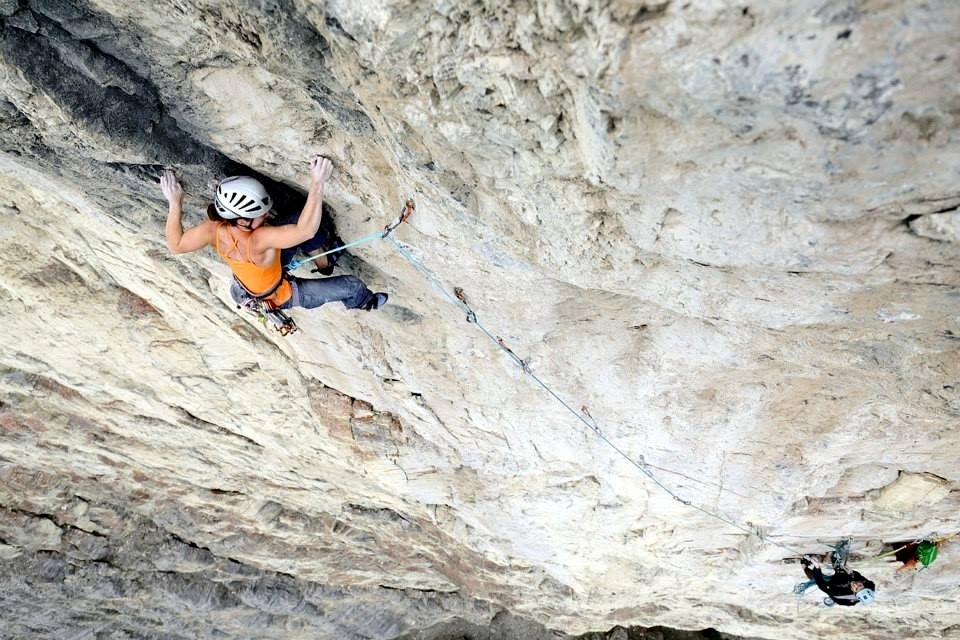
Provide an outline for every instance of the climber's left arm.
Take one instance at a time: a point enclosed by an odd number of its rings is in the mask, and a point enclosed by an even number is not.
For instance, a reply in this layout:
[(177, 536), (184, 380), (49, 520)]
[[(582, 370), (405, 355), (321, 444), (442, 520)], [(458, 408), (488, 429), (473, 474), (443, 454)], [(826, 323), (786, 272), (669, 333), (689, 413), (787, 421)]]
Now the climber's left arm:
[(182, 225), (182, 210), (183, 190), (172, 171), (165, 171), (161, 178), (161, 189), (169, 204), (169, 209), (165, 229), (168, 249), (174, 254), (181, 254), (199, 250), (214, 242), (217, 223), (209, 220), (189, 229), (185, 232)]

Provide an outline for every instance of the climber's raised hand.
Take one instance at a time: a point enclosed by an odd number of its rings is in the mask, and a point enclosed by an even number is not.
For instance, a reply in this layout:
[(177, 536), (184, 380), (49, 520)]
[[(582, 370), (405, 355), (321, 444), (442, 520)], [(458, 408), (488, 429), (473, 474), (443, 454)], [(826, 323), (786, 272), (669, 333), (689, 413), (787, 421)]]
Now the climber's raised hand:
[(162, 193), (171, 205), (181, 205), (184, 193), (182, 188), (173, 171), (167, 169), (161, 176), (160, 180)]
[(325, 183), (331, 176), (333, 166), (331, 160), (319, 155), (314, 155), (310, 161), (310, 173), (313, 180), (320, 184)]

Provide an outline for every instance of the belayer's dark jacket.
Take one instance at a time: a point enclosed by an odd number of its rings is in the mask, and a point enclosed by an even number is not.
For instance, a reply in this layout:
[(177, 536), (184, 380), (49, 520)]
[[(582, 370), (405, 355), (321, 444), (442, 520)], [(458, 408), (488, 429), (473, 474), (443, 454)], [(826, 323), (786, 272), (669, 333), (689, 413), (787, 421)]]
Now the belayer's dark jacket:
[(819, 567), (813, 567), (811, 572), (818, 587), (832, 598), (838, 605), (847, 606), (853, 606), (860, 603), (850, 586), (851, 581), (858, 581), (864, 584), (865, 588), (875, 590), (875, 583), (867, 579), (857, 571), (850, 572), (842, 568), (837, 569), (833, 575), (825, 577)]

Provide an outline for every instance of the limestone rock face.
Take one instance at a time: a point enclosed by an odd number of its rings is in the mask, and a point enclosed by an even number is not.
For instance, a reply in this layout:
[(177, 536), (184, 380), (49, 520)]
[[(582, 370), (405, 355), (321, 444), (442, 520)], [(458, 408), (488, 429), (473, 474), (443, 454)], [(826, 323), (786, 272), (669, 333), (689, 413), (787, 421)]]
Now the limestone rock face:
[[(736, 3), (717, 0), (228, 1), (24, 0), (0, 3), (0, 286), (5, 337), (0, 348), (0, 592), (5, 637), (176, 638), (392, 638), (456, 620), (483, 626), (501, 612), (568, 633), (654, 624), (766, 638), (960, 638), (960, 550), (947, 543), (930, 569), (907, 575), (877, 556), (893, 543), (960, 531), (960, 226), (960, 57), (960, 5), (949, 0), (812, 0)], [(325, 203), (346, 240), (379, 230), (411, 196), (418, 212), (392, 235), (420, 271), (386, 240), (357, 247), (337, 267), (391, 294), (386, 309), (368, 314), (333, 305), (293, 313), (302, 331), (284, 339), (236, 310), (227, 293), (229, 270), (210, 250), (174, 257), (165, 247), (160, 170), (175, 166), (187, 192), (185, 222), (199, 223), (218, 179), (231, 174), (260, 175), (278, 197), (294, 200), (314, 151), (335, 161)], [(830, 609), (790, 592), (803, 575), (793, 559), (852, 538), (854, 566), (879, 585), (876, 605)], [(489, 337), (445, 296), (460, 286)], [(527, 364), (534, 380), (495, 341), (498, 337)]]

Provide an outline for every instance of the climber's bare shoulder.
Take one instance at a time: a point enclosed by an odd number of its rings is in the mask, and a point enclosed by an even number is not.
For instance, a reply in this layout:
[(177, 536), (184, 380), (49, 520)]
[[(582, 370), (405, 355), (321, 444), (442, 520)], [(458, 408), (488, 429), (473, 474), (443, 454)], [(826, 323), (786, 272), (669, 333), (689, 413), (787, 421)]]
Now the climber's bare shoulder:
[(211, 220), (207, 220), (183, 232), (178, 241), (174, 244), (170, 244), (171, 251), (175, 254), (179, 254), (193, 252), (214, 244), (216, 237), (218, 223)]
[(293, 247), (305, 241), (304, 232), (302, 228), (295, 224), (276, 226), (263, 226), (256, 229), (251, 235), (251, 251), (255, 253), (262, 253), (272, 249), (283, 249)]

